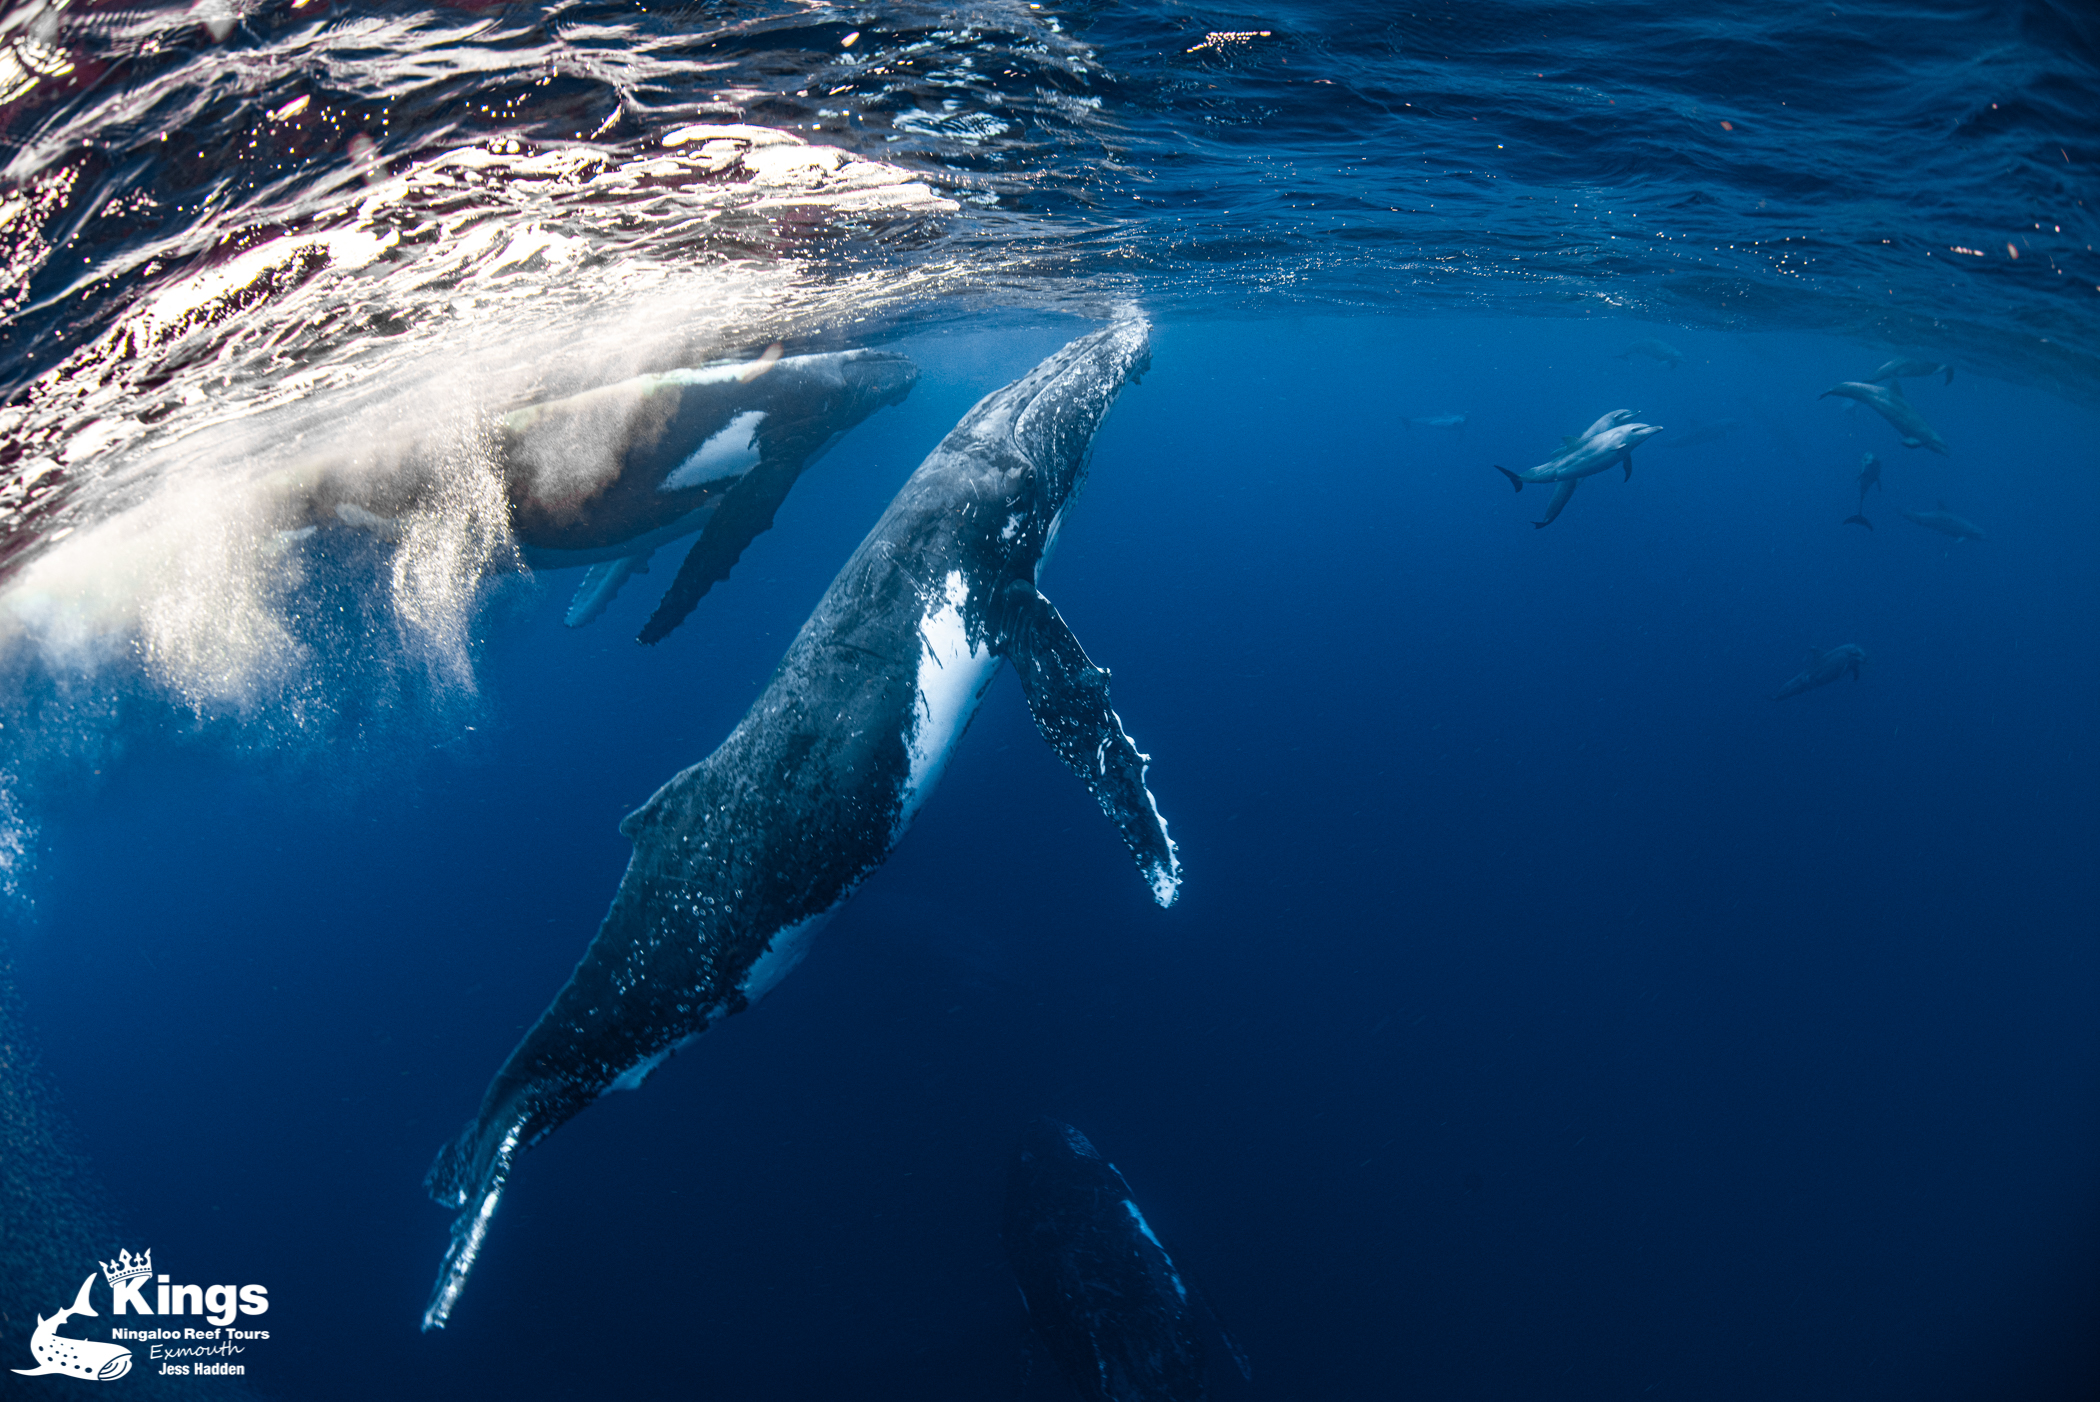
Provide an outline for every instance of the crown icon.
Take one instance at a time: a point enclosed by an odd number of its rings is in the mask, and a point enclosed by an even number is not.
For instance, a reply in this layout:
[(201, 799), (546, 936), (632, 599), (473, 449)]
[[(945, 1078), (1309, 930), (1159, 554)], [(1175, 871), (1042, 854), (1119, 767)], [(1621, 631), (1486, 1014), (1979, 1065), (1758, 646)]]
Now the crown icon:
[(99, 1262), (112, 1290), (124, 1282), (152, 1273), (151, 1254), (150, 1249), (135, 1257), (129, 1251), (120, 1249), (117, 1260)]

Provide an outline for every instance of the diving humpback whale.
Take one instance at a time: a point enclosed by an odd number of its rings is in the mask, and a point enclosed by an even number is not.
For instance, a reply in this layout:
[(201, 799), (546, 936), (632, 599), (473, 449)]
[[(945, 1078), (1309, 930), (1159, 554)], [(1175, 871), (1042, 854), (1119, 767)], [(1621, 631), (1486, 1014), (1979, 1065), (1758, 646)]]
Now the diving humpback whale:
[(1856, 478), (1859, 495), (1859, 513), (1845, 519), (1841, 524), (1859, 524), (1873, 531), (1872, 523), (1864, 514), (1864, 503), (1869, 488), (1880, 488), (1881, 464), (1877, 455), (1870, 451), (1863, 453), (1861, 468)]
[(1632, 475), (1632, 449), (1663, 431), (1661, 427), (1643, 424), (1623, 423), (1618, 426), (1590, 433), (1555, 459), (1518, 473), (1495, 464), (1495, 469), (1510, 479), (1517, 493), (1528, 483), (1554, 482), (1558, 484), (1542, 519), (1532, 523), (1541, 529), (1556, 520), (1582, 478), (1623, 465), (1626, 480)]
[(423, 1328), (442, 1327), (461, 1294), (517, 1156), (609, 1090), (632, 1089), (677, 1048), (758, 999), (797, 964), (818, 928), (885, 859), (929, 793), (1002, 662), (1012, 661), (1039, 729), (1119, 828), (1158, 904), (1171, 905), (1182, 879), (1175, 848), (1145, 782), (1146, 764), (1109, 704), (1107, 672), (1093, 665), (1036, 580), (1087, 466), (1096, 430), (1123, 387), (1149, 366), (1149, 325), (1134, 317), (1074, 341), (1019, 380), (983, 398), (919, 467), (835, 579), (748, 713), (712, 756), (676, 775), (620, 825), (635, 850), (606, 916), (575, 972), (490, 1083), (478, 1114), (437, 1156), (425, 1183), (435, 1200), (459, 1211)]
[(1925, 512), (1905, 510), (1901, 512), (1905, 519), (1931, 530), (1950, 536), (1958, 542), (1969, 540), (1981, 541), (1986, 538), (1979, 526), (1949, 511), (1945, 500), (1937, 502), (1937, 510)]
[(1906, 447), (1924, 447), (1943, 456), (1949, 454), (1946, 442), (1922, 417), (1902, 393), (1900, 381), (1892, 380), (1887, 387), (1863, 382), (1843, 382), (1818, 397), (1835, 396), (1852, 399), (1869, 406), (1889, 421)]
[[(1077, 1394), (1089, 1402), (1193, 1402), (1206, 1396), (1207, 1310), (1144, 1217), (1126, 1181), (1079, 1129), (1041, 1116), (1024, 1130), (1010, 1164), (1001, 1238), (1032, 1326)], [(1245, 1376), (1248, 1367), (1229, 1339), (1224, 1340)]]
[[(596, 618), (631, 574), (644, 573), (652, 551), (697, 531), (698, 537), (638, 640), (652, 644), (670, 632), (731, 569), (750, 542), (766, 530), (799, 475), (852, 428), (881, 407), (902, 402), (916, 382), (917, 368), (901, 354), (863, 350), (782, 357), (776, 346), (754, 359), (651, 374), (516, 410), (494, 422), (492, 449), (508, 500), (511, 527), (524, 562), (535, 569), (590, 567), (564, 619), (573, 628)], [(341, 523), (388, 539), (400, 533), (399, 518), (443, 490), (442, 455), (420, 441), (378, 442), (359, 454), (298, 465), (265, 483), (284, 538), (322, 523)]]
[(1808, 665), (1769, 698), (1774, 701), (1786, 699), (1834, 682), (1848, 672), (1857, 682), (1865, 656), (1864, 650), (1856, 644), (1845, 644), (1827, 651), (1810, 648), (1808, 655)]

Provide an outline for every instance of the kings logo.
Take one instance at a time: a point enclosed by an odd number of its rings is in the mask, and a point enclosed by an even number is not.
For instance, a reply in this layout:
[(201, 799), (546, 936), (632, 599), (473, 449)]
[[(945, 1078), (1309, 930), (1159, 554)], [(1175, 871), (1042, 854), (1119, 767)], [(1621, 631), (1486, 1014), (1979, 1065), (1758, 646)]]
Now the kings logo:
[[(150, 1249), (135, 1256), (124, 1248), (115, 1260), (99, 1262), (112, 1296), (111, 1314), (167, 1315), (188, 1313), (206, 1316), (212, 1325), (229, 1326), (239, 1314), (260, 1315), (270, 1308), (266, 1288), (260, 1285), (171, 1285), (166, 1275), (155, 1276)], [(61, 1374), (88, 1381), (107, 1381), (122, 1377), (131, 1370), (131, 1350), (117, 1344), (69, 1337), (57, 1331), (75, 1316), (100, 1317), (91, 1300), (94, 1278), (92, 1273), (82, 1283), (72, 1305), (46, 1318), (40, 1314), (29, 1347), (38, 1367), (11, 1371), (26, 1376)], [(155, 1283), (155, 1297), (150, 1305), (142, 1291), (150, 1279)]]

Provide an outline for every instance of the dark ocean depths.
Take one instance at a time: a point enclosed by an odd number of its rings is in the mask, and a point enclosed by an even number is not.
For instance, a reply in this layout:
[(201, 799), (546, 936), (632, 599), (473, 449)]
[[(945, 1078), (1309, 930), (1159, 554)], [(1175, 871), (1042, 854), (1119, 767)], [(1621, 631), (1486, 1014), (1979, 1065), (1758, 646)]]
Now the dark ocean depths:
[[(1069, 1395), (1029, 1333), (998, 1236), (1008, 1154), (1033, 1115), (1075, 1123), (1107, 1153), (1252, 1365), (1246, 1382), (1213, 1349), (1213, 1398), (2087, 1399), (2100, 1394), (2100, 567), (2089, 488), (2100, 431), (2097, 30), (2083, 5), (980, 6), (244, 5), (123, 9), (79, 0), (0, 11), (0, 1187), (0, 1365), (28, 1367), (28, 1333), (121, 1245), (182, 1280), (267, 1284), (244, 1378), (119, 1378), (112, 1396), (1054, 1399)], [(1181, 901), (1163, 913), (1002, 675), (910, 833), (778, 991), (526, 1155), (449, 1329), (416, 1330), (447, 1235), (421, 1177), (584, 950), (628, 859), (618, 819), (734, 727), (833, 575), (916, 465), (970, 405), (1119, 308), (1153, 318), (1153, 369), (1117, 403), (1043, 585), (1113, 685), (1187, 869)], [(675, 635), (634, 646), (675, 553), (583, 630), (562, 626), (575, 571), (520, 572), (485, 501), (442, 503), (397, 542), (288, 556), (252, 501), (256, 482), (301, 455), (403, 428), (442, 437), (520, 404), (782, 342), (793, 352), (875, 345), (913, 358), (918, 386), (845, 437)], [(1503, 479), (1616, 407), (1667, 430), (1535, 531), (1547, 491)], [(1905, 389), (1950, 452), (1910, 450), (1872, 409), (1816, 396), (1899, 355), (1957, 366)], [(730, 122), (853, 153), (844, 165), (707, 168), (681, 130)], [(1863, 647), (1862, 676), (1773, 703), (1810, 648)], [(1904, 519), (1943, 502), (1987, 536), (1962, 543)], [(0, 1396), (56, 1396), (77, 1383), (0, 1372)], [(1860, 529), (1854, 475), (1869, 450), (1885, 464)], [(1682, 363), (1620, 354), (1657, 337)]]

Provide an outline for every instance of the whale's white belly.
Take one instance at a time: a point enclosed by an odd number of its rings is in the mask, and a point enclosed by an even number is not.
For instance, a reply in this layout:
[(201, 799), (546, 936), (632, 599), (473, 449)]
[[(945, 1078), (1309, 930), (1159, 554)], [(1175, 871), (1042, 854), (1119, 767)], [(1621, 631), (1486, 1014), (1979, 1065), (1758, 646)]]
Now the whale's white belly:
[(919, 625), (920, 653), (907, 748), (910, 763), (895, 831), (900, 835), (939, 779), (954, 746), (973, 715), (1001, 662), (983, 639), (972, 645), (962, 612), (970, 593), (962, 572), (951, 569)]

